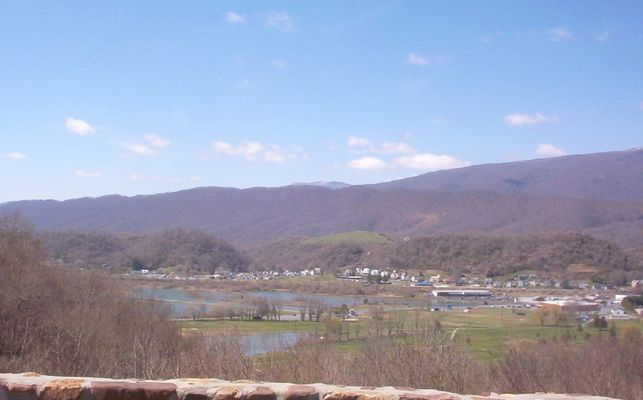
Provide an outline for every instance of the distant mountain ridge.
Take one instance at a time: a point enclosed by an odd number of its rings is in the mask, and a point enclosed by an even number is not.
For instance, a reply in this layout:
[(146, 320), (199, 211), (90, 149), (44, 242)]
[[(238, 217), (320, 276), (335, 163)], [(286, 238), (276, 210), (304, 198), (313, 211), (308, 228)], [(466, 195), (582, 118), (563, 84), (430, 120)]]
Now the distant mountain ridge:
[(472, 191), (487, 191), (504, 194), (522, 194), (549, 197), (570, 197), (617, 201), (643, 201), (643, 148), (622, 151), (577, 155), (493, 164), (486, 164), (435, 172), (389, 182), (371, 185), (380, 190), (402, 188), (416, 190), (449, 192), (458, 193)]
[(352, 186), (351, 185), (343, 182), (333, 181), (328, 182), (322, 181), (317, 181), (315, 182), (297, 182), (292, 184), (291, 186), (310, 186), (323, 187), (336, 190)]
[(209, 187), (160, 194), (130, 197), (116, 195), (63, 201), (22, 201), (0, 204), (0, 212), (20, 212), (42, 230), (77, 230), (142, 233), (174, 228), (201, 229), (237, 245), (247, 246), (289, 237), (313, 237), (352, 231), (376, 231), (392, 237), (455, 234), (481, 234), (504, 235), (581, 232), (618, 243), (626, 247), (643, 246), (643, 150), (627, 151), (478, 166), (427, 174), (412, 178), (370, 186), (352, 186), (337, 190), (311, 185), (244, 189)]

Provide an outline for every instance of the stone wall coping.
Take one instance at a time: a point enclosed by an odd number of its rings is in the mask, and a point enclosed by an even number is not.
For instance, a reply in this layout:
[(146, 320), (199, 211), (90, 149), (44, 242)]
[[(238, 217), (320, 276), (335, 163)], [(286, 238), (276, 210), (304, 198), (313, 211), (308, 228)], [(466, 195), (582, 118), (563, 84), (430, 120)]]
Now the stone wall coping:
[(539, 393), (531, 394), (505, 394), (489, 393), (474, 395), (464, 395), (436, 390), (386, 386), (382, 387), (342, 386), (319, 383), (301, 384), (251, 381), (247, 380), (231, 381), (216, 379), (180, 379), (158, 380), (115, 379), (92, 377), (64, 377), (41, 375), (34, 373), (10, 374), (0, 374), (0, 400), (616, 400), (607, 397), (572, 394)]

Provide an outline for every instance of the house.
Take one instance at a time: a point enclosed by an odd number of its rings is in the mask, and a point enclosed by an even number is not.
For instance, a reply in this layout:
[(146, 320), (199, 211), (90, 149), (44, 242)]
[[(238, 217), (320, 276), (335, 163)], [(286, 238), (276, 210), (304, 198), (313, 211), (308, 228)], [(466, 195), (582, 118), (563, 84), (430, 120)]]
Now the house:
[(626, 294), (616, 294), (615, 296), (614, 294), (614, 299), (613, 303), (616, 304), (620, 304), (624, 298), (625, 299), (628, 295)]
[(628, 319), (632, 318), (630, 316), (626, 314), (624, 310), (620, 308), (615, 308), (610, 310), (610, 314), (608, 318), (608, 319), (613, 320), (617, 320)]

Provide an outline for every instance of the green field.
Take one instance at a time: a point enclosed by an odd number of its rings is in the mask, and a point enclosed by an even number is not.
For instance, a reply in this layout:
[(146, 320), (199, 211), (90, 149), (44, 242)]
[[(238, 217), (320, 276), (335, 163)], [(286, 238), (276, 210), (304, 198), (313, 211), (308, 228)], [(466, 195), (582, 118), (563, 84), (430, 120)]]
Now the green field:
[(309, 239), (302, 242), (303, 244), (324, 245), (334, 245), (342, 243), (352, 243), (360, 245), (375, 244), (385, 244), (390, 243), (391, 240), (379, 233), (367, 231), (353, 231), (351, 232), (347, 232), (330, 235)]
[(261, 320), (257, 321), (235, 320), (208, 320), (186, 321), (179, 321), (183, 330), (198, 330), (208, 334), (221, 333), (233, 333), (246, 334), (291, 331), (313, 332), (323, 330), (322, 323), (318, 322), (286, 321), (267, 321)]
[[(437, 312), (425, 311), (396, 311), (386, 313), (380, 325), (386, 333), (387, 327), (404, 325), (405, 334), (413, 334), (416, 326), (420, 327), (428, 325), (435, 326), (437, 320), (447, 338), (470, 348), (474, 355), (481, 360), (497, 359), (505, 346), (513, 341), (528, 340), (549, 340), (555, 337), (570, 336), (576, 342), (584, 341), (586, 335), (609, 335), (609, 330), (600, 331), (585, 324), (579, 331), (577, 321), (567, 321), (554, 325), (553, 321), (548, 321), (542, 327), (532, 315), (533, 311), (519, 311), (507, 308), (482, 308), (471, 310), (467, 313), (460, 311)], [(183, 329), (196, 330), (209, 334), (222, 332), (243, 334), (286, 331), (294, 331), (317, 332), (323, 336), (328, 326), (323, 322), (281, 321), (223, 321), (201, 320), (200, 321), (180, 321)], [(344, 322), (344, 333), (341, 342), (336, 334), (329, 335), (340, 350), (346, 352), (358, 352), (364, 344), (364, 338), (375, 336), (376, 322), (365, 317), (358, 322)], [(633, 326), (643, 332), (643, 324), (641, 320), (615, 321), (617, 332), (627, 326)], [(354, 338), (359, 329), (359, 339)]]

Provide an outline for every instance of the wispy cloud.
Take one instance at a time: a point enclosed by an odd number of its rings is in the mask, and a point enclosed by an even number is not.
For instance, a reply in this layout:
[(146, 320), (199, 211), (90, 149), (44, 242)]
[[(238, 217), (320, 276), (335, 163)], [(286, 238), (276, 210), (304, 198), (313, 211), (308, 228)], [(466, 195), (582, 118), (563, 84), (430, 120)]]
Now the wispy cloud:
[(271, 61), (271, 66), (278, 69), (283, 69), (287, 67), (287, 63), (285, 61), (278, 59)]
[(216, 154), (243, 158), (249, 161), (263, 161), (273, 163), (282, 163), (288, 160), (299, 158), (306, 158), (302, 150), (297, 147), (286, 149), (274, 144), (266, 145), (256, 141), (243, 142), (238, 145), (233, 145), (229, 143), (221, 141), (216, 141), (211, 145)]
[(68, 131), (74, 134), (79, 135), (87, 135), (95, 133), (95, 129), (87, 122), (83, 120), (70, 117), (65, 119), (65, 125)]
[(271, 28), (278, 30), (282, 32), (295, 32), (296, 30), (295, 24), (293, 20), (286, 12), (278, 11), (273, 11), (265, 15), (265, 25)]
[(230, 11), (225, 13), (225, 19), (227, 23), (234, 24), (245, 23), (246, 21), (245, 15)]
[(429, 60), (424, 56), (417, 53), (412, 52), (407, 55), (407, 59), (406, 60), (409, 65), (418, 66), (426, 66), (429, 64)]
[(421, 153), (423, 154), (418, 154), (400, 157), (395, 160), (396, 164), (406, 168), (417, 169), (428, 171), (434, 171), (463, 167), (470, 164), (466, 162), (449, 155), (441, 155), (429, 153)]
[(120, 145), (131, 154), (138, 156), (143, 156), (148, 157), (154, 155), (159, 151), (171, 145), (171, 141), (158, 135), (150, 133), (143, 136), (143, 140), (126, 143)]
[(504, 116), (503, 120), (507, 125), (512, 126), (519, 126), (541, 124), (548, 123), (552, 123), (557, 121), (556, 117), (547, 116), (539, 113), (533, 114), (515, 113)]
[(75, 173), (76, 176), (82, 178), (99, 178), (103, 176), (102, 173), (98, 172), (90, 172), (82, 170), (76, 170)]
[(253, 85), (251, 81), (247, 79), (244, 79), (236, 84), (233, 88), (237, 91), (247, 91), (252, 89), (253, 87)]
[(364, 157), (357, 159), (353, 160), (348, 163), (347, 166), (352, 169), (373, 171), (380, 170), (386, 168), (387, 164), (382, 160), (378, 158), (374, 157)]
[(386, 154), (406, 154), (415, 152), (417, 151), (405, 142), (389, 142), (375, 143), (366, 138), (353, 136), (349, 136), (347, 140), (347, 145), (352, 149), (362, 152), (366, 152)]
[(371, 148), (373, 145), (371, 141), (369, 139), (360, 137), (350, 136), (349, 136), (347, 140), (347, 143), (349, 147), (356, 148)]
[(130, 144), (125, 144), (125, 149), (130, 153), (134, 155), (141, 156), (151, 156), (155, 154), (155, 151), (150, 146), (141, 144), (137, 144), (129, 143)]
[(606, 43), (610, 38), (611, 33), (607, 30), (603, 30), (605, 31), (598, 32), (595, 36), (595, 40), (599, 43)]
[(570, 40), (574, 39), (572, 32), (568, 29), (561, 27), (556, 27), (550, 29), (546, 31), (546, 33), (551, 41), (557, 42), (565, 40)]
[(23, 160), (27, 158), (26, 155), (20, 152), (12, 152), (5, 154), (5, 156), (8, 159), (17, 161), (19, 160)]
[(543, 143), (539, 144), (535, 150), (535, 155), (541, 157), (556, 157), (566, 155), (566, 151), (551, 144)]
[(144, 138), (151, 146), (159, 148), (163, 148), (168, 147), (171, 143), (171, 141), (167, 139), (161, 137), (155, 134), (148, 134), (144, 136)]
[(484, 34), (479, 38), (481, 43), (484, 44), (490, 44), (494, 42), (503, 35), (503, 32), (499, 30), (494, 31), (496, 32)]
[(385, 142), (381, 144), (376, 148), (377, 152), (388, 154), (403, 154), (414, 153), (416, 150), (406, 143), (402, 142)]

